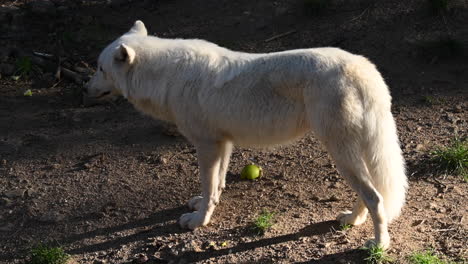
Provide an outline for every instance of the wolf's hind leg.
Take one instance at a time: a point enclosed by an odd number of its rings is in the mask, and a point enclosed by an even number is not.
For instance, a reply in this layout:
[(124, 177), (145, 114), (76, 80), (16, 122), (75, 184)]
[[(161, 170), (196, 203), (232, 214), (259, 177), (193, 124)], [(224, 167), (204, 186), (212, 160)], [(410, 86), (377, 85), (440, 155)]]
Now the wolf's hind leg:
[(368, 210), (362, 199), (358, 197), (358, 198), (353, 208), (352, 212), (348, 210), (342, 212), (338, 215), (337, 220), (343, 225), (350, 224), (348, 225), (353, 225), (355, 226), (360, 225), (366, 221)]
[[(370, 175), (366, 165), (363, 159), (360, 155), (359, 147), (358, 143), (349, 140), (345, 142), (328, 142), (327, 148), (335, 161), (340, 174), (346, 179), (354, 191), (356, 191), (363, 204), (366, 206), (373, 220), (375, 239), (367, 241), (366, 245), (367, 246), (379, 245), (386, 250), (390, 244), (390, 239), (388, 231), (388, 225), (382, 196), (375, 188), (370, 180)], [(351, 213), (350, 218), (364, 215), (362, 208), (358, 201), (357, 205), (356, 216)]]

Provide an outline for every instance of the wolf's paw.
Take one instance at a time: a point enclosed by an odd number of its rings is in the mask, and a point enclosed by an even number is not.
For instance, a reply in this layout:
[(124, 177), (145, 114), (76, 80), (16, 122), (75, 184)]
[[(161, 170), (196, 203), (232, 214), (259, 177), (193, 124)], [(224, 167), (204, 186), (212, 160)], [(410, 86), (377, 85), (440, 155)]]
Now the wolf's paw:
[(369, 248), (376, 247), (376, 246), (380, 247), (384, 250), (387, 250), (390, 246), (390, 240), (389, 238), (387, 239), (383, 239), (382, 241), (378, 242), (374, 239), (368, 240), (364, 245), (365, 248)]
[(208, 221), (207, 220), (205, 224), (205, 217), (202, 215), (197, 211), (195, 211), (195, 212), (183, 214), (179, 219), (179, 225), (183, 228), (187, 228), (191, 230), (193, 230), (208, 223)]
[(366, 218), (366, 215), (362, 216), (355, 216), (351, 211), (347, 210), (340, 213), (337, 217), (337, 221), (338, 221), (343, 225), (351, 225), (356, 226), (360, 225), (365, 222)]
[(188, 206), (190, 210), (197, 211), (200, 209), (201, 203), (201, 202), (203, 198), (202, 196), (195, 196), (188, 201), (187, 206)]

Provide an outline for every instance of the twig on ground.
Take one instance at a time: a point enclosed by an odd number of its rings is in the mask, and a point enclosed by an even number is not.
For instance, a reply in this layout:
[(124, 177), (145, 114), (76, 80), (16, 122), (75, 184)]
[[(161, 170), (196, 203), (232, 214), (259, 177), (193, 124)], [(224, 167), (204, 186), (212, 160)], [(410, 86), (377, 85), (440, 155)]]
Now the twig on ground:
[(276, 35), (265, 40), (264, 42), (269, 42), (277, 39), (282, 38), (295, 33), (298, 31), (295, 30), (292, 30)]
[(440, 229), (432, 230), (435, 232), (445, 232), (450, 231), (457, 230), (457, 228), (449, 228), (445, 229)]
[(352, 22), (359, 19), (363, 16), (364, 16), (364, 14), (368, 11), (371, 6), (367, 6), (369, 7), (365, 8), (363, 12), (359, 15), (351, 19), (349, 22)]

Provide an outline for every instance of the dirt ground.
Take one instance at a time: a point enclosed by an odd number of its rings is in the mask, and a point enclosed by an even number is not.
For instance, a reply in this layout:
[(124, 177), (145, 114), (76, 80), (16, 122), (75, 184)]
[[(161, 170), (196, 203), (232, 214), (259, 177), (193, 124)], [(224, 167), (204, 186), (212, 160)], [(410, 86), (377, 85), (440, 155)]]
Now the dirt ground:
[[(34, 51), (61, 56), (63, 66), (77, 70), (95, 65), (98, 53), (107, 43), (128, 30), (136, 19), (143, 20), (151, 34), (173, 38), (203, 38), (229, 48), (249, 52), (266, 52), (309, 47), (334, 46), (367, 56), (376, 64), (389, 84), (394, 99), (393, 107), (408, 168), (410, 186), (407, 204), (401, 216), (389, 226), (393, 247), (388, 251), (397, 263), (407, 263), (407, 256), (413, 252), (431, 248), (455, 261), (466, 264), (468, 255), (468, 187), (462, 176), (438, 174), (428, 161), (430, 151), (440, 145), (446, 145), (455, 137), (466, 138), (468, 134), (468, 66), (467, 62), (468, 8), (465, 1), (451, 1), (447, 11), (436, 15), (428, 6), (428, 1), (333, 1), (322, 10), (315, 12), (302, 0), (268, 1), (187, 0), (133, 1), (3, 0), (0, 4), (0, 209), (0, 263), (24, 263), (29, 249), (40, 242), (61, 246), (80, 263), (363, 263), (366, 256), (360, 248), (373, 234), (370, 220), (361, 226), (342, 231), (334, 220), (338, 213), (351, 207), (356, 197), (339, 175), (318, 141), (311, 134), (293, 145), (264, 150), (235, 149), (227, 177), (227, 188), (209, 226), (193, 231), (180, 229), (175, 221), (186, 211), (185, 202), (200, 191), (195, 149), (169, 125), (142, 115), (124, 100), (95, 105), (82, 101), (81, 86), (65, 78), (57, 82), (51, 72), (34, 67), (30, 75), (13, 81), (19, 58)], [(252, 220), (264, 209), (276, 212), (276, 224), (263, 236), (257, 236), (250, 228)], [(258, 181), (241, 181), (239, 174), (243, 166), (252, 162), (262, 165), (265, 175)], [(34, 93), (29, 97), (22, 94), (29, 89)]]

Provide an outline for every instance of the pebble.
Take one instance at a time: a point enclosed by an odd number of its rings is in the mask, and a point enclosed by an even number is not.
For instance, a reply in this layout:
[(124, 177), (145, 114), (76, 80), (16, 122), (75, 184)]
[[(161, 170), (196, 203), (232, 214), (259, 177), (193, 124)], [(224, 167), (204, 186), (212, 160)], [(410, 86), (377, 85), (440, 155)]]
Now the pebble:
[(425, 146), (422, 144), (417, 144), (416, 148), (414, 149), (417, 151), (424, 151), (425, 150)]

